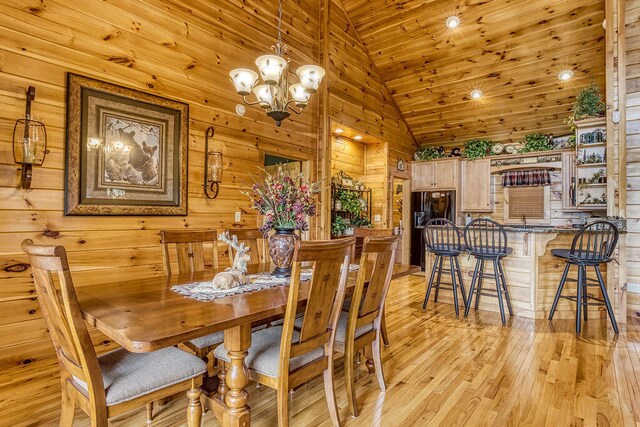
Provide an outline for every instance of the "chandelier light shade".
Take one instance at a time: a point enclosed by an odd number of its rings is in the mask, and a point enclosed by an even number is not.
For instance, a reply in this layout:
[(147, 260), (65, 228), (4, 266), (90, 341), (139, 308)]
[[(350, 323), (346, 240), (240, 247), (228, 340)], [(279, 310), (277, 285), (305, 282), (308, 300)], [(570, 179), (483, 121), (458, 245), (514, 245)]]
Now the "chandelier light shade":
[[(277, 126), (280, 126), (282, 121), (290, 116), (290, 111), (300, 115), (308, 104), (312, 94), (316, 93), (325, 74), (325, 70), (321, 67), (316, 65), (304, 65), (298, 68), (296, 72), (299, 79), (299, 83), (288, 84), (289, 78), (289, 60), (284, 57), (287, 51), (287, 46), (282, 43), (282, 0), (280, 0), (278, 7), (278, 37), (276, 45), (271, 47), (276, 54), (261, 55), (254, 61), (259, 73), (245, 68), (234, 69), (229, 73), (236, 91), (247, 105), (258, 105), (263, 108), (268, 116), (275, 120)], [(256, 101), (250, 101), (246, 98), (252, 93), (256, 96)], [(256, 85), (261, 77), (263, 84)]]
[(230, 76), (236, 89), (237, 93), (243, 96), (246, 96), (251, 94), (253, 88), (257, 82), (259, 77), (255, 71), (248, 69), (234, 69), (230, 74)]

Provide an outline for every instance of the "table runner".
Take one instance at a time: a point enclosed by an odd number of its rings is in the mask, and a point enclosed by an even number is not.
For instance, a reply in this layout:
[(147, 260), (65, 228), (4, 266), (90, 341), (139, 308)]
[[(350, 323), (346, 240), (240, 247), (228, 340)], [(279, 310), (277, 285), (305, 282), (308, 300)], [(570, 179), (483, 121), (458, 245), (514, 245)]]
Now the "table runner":
[[(251, 274), (247, 276), (250, 280), (249, 284), (243, 285), (227, 290), (221, 290), (213, 288), (213, 280), (196, 282), (183, 285), (173, 286), (171, 290), (181, 295), (201, 301), (209, 301), (234, 295), (257, 291), (290, 284), (290, 277), (283, 278), (273, 277), (268, 271), (263, 273)], [(312, 269), (302, 269), (300, 281), (310, 281), (312, 274)], [(356, 264), (351, 264), (348, 271), (352, 272), (357, 271), (360, 267)]]

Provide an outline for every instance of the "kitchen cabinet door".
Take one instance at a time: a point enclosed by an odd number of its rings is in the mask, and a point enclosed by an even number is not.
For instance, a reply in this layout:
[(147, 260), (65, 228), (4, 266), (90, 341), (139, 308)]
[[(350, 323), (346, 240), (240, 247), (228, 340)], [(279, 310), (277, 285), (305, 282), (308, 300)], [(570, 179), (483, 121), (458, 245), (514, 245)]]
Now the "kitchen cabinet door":
[(455, 190), (458, 186), (458, 160), (442, 160), (433, 162), (434, 168), (434, 190)]
[(433, 162), (423, 162), (419, 163), (412, 163), (412, 191), (431, 191), (434, 187), (434, 167)]
[(474, 212), (493, 212), (491, 196), (491, 172), (490, 174), (491, 161), (487, 159), (473, 161), (463, 161), (461, 167), (461, 186), (460, 190), (461, 202), (461, 211)]

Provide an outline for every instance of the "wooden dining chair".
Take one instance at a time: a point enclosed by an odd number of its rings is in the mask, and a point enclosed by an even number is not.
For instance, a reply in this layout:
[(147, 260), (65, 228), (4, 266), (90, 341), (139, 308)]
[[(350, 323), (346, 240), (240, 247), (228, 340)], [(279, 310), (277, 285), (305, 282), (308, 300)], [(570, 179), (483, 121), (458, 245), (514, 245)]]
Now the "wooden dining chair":
[(147, 405), (147, 414), (150, 422), (152, 401), (163, 399), (187, 389), (188, 400), (187, 418), (192, 425), (200, 425), (202, 410), (200, 402), (202, 375), (206, 370), (206, 364), (197, 357), (172, 346), (151, 353), (133, 353), (121, 348), (97, 357), (78, 303), (64, 247), (35, 245), (31, 239), (22, 242), (22, 248), (29, 256), (37, 297), (52, 340), (60, 367), (62, 395), (61, 426), (72, 426), (75, 407), (79, 407), (90, 417), (92, 426), (108, 426), (108, 419), (130, 411), (141, 406)]
[[(269, 263), (269, 260), (267, 240), (264, 236), (263, 232), (258, 229), (228, 229), (224, 231), (229, 234), (230, 237), (235, 235), (238, 239), (238, 243), (244, 243), (246, 247), (250, 248), (249, 254), (250, 258), (249, 264)], [(229, 245), (229, 256), (232, 260), (235, 255), (235, 250)]]
[(399, 236), (373, 238), (368, 236), (364, 241), (356, 284), (351, 301), (351, 305), (348, 313), (342, 312), (339, 319), (336, 333), (335, 352), (344, 353), (345, 379), (349, 408), (352, 416), (358, 416), (358, 410), (355, 389), (355, 372), (354, 365), (357, 352), (363, 349), (366, 359), (366, 365), (370, 372), (375, 371), (380, 389), (385, 392), (386, 386), (383, 372), (381, 356), (381, 346), (385, 303), (392, 276), (397, 245), (399, 240)]
[[(216, 230), (161, 230), (160, 234), (163, 251), (163, 262), (165, 275), (172, 275), (171, 260), (171, 248), (175, 247), (178, 269), (178, 274), (188, 274), (205, 270), (206, 263), (205, 244), (211, 244), (212, 265), (213, 269), (219, 269), (217, 244), (218, 242)], [(207, 364), (208, 362), (208, 355), (219, 345), (223, 342), (223, 332), (217, 332), (183, 343)]]
[[(349, 267), (351, 248), (355, 242), (353, 238), (328, 241), (297, 242), (295, 251), (287, 304), (283, 325), (265, 329), (252, 333), (252, 341), (245, 362), (252, 380), (277, 390), (278, 422), (279, 427), (288, 426), (289, 420), (288, 398), (290, 390), (308, 381), (322, 373), (330, 418), (334, 426), (340, 424), (333, 385), (334, 344), (335, 332), (343, 301)], [(301, 283), (300, 278), (303, 263), (313, 263), (311, 281)], [(226, 363), (230, 362), (227, 349), (222, 345), (215, 350), (215, 357)], [(303, 317), (296, 319), (300, 296), (307, 296)], [(300, 328), (295, 327), (296, 322)]]

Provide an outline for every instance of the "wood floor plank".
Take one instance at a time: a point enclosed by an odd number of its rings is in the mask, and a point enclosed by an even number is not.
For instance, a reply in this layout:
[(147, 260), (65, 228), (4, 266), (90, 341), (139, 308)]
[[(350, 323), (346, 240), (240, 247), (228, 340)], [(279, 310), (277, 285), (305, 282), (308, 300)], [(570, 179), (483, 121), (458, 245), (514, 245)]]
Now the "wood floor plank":
[[(363, 362), (356, 367), (356, 386), (360, 417), (354, 418), (348, 414), (342, 361), (339, 357), (336, 364), (336, 392), (341, 419), (346, 427), (373, 426), (603, 426), (640, 426), (640, 318), (630, 318), (617, 338), (605, 317), (590, 318), (580, 336), (575, 335), (573, 320), (546, 321), (514, 317), (503, 327), (497, 313), (472, 310), (468, 319), (456, 318), (452, 305), (430, 301), (425, 312), (421, 309), (424, 292), (424, 278), (414, 276), (394, 281), (388, 300), (387, 317), (391, 345), (383, 350), (383, 361), (388, 391), (380, 392), (375, 376), (368, 374)], [(321, 377), (299, 388), (291, 395), (291, 426), (330, 426)], [(253, 425), (257, 427), (277, 425), (275, 392), (265, 387), (259, 389), (250, 384), (249, 391)], [(186, 398), (180, 394), (158, 409), (152, 425), (156, 427), (185, 426)], [(111, 422), (113, 426), (145, 426), (145, 410), (141, 409)], [(87, 418), (78, 412), (75, 426), (89, 426)], [(206, 413), (203, 425), (217, 426), (211, 414)]]

